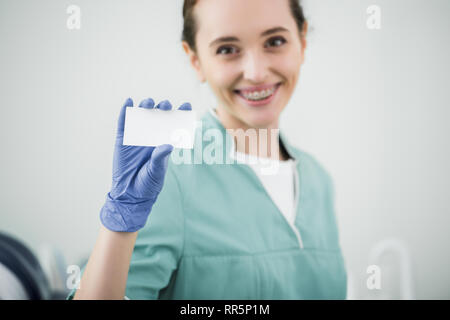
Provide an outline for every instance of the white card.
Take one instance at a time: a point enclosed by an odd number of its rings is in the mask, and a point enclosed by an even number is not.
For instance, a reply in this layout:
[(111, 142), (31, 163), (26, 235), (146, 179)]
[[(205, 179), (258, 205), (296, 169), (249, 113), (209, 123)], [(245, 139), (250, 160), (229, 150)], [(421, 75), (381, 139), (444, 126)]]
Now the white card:
[(193, 149), (196, 125), (195, 111), (183, 110), (173, 110), (149, 109), (138, 107), (127, 107), (125, 119), (123, 144), (137, 146), (156, 146), (164, 144), (171, 144), (174, 148)]

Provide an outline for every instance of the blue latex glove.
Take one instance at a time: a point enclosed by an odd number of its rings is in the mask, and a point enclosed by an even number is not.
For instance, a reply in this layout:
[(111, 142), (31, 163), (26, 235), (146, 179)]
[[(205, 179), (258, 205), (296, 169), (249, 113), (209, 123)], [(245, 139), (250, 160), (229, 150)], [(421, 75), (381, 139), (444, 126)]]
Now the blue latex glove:
[[(132, 232), (136, 231), (144, 227), (152, 207), (162, 189), (167, 168), (169, 155), (173, 149), (172, 145), (166, 144), (155, 147), (148, 147), (123, 145), (123, 140), (125, 116), (126, 107), (133, 107), (133, 100), (129, 97), (120, 111), (113, 161), (113, 179), (111, 191), (107, 194), (106, 201), (100, 212), (100, 218), (103, 225), (111, 231)], [(143, 108), (154, 108), (154, 103), (153, 99), (149, 98), (142, 101), (139, 106)], [(172, 107), (169, 101), (164, 100), (155, 107), (164, 110), (171, 110)], [(190, 103), (185, 103), (178, 109), (183, 110), (192, 110)]]

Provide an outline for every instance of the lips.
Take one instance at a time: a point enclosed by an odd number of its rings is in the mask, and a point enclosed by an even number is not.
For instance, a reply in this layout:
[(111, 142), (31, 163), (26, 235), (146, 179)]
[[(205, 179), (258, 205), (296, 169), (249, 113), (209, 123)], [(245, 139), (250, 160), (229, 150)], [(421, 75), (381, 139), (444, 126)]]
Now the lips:
[(277, 89), (277, 87), (282, 83), (280, 82), (276, 84), (261, 85), (259, 86), (249, 87), (238, 89), (233, 90), (233, 92), (240, 94), (245, 93), (245, 94), (249, 94), (253, 92), (257, 92), (265, 90), (274, 88)]
[[(278, 90), (282, 83), (281, 82), (274, 85), (266, 85), (264, 86), (252, 87), (250, 91), (249, 88), (232, 90), (245, 104), (250, 106), (253, 107), (259, 107), (270, 104), (273, 100), (277, 94), (279, 90)], [(270, 89), (274, 88), (272, 89), (274, 89), (272, 94), (266, 98), (265, 99), (257, 100), (251, 100), (246, 98), (243, 93), (244, 92), (245, 92), (247, 96), (249, 93), (254, 92)], [(253, 90), (258, 87), (258, 90)]]

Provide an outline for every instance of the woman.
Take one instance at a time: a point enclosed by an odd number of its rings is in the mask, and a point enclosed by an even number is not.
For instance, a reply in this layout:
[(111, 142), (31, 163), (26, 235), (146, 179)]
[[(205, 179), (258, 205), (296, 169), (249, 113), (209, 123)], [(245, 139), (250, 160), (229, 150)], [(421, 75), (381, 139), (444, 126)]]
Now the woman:
[[(310, 155), (292, 146), (278, 129), (279, 117), (293, 93), (304, 58), (307, 24), (298, 0), (186, 0), (183, 7), (184, 25), (182, 45), (200, 81), (208, 83), (217, 97), (218, 106), (203, 115), (201, 129), (197, 131), (195, 146), (216, 159), (218, 154), (223, 155), (224, 162), (199, 159), (195, 151), (172, 152), (170, 144), (154, 148), (122, 146), (124, 107), (121, 111), (114, 160), (113, 187), (101, 212), (102, 227), (97, 242), (82, 276), (80, 288), (70, 295), (76, 299), (233, 299), (344, 299), (346, 295), (346, 273), (340, 247), (334, 209), (332, 180), (324, 168)], [(259, 162), (251, 164), (228, 161), (242, 156), (277, 164), (277, 170), (263, 175)], [(237, 138), (239, 131), (255, 130), (257, 142), (266, 148), (253, 148)], [(153, 99), (146, 99), (139, 106), (150, 108), (154, 107)], [(156, 107), (170, 110), (170, 103), (164, 101)], [(214, 137), (214, 152), (204, 142)], [(175, 156), (194, 161), (175, 162)], [(268, 138), (268, 133), (279, 132), (275, 139)], [(133, 106), (130, 98), (123, 107)], [(189, 103), (180, 108), (190, 110)]]

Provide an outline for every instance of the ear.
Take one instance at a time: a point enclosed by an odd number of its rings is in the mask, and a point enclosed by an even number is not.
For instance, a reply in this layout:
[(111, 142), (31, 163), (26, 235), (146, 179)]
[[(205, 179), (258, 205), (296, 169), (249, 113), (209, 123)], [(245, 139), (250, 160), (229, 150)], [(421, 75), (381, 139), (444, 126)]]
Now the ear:
[(189, 45), (186, 41), (182, 41), (182, 45), (183, 49), (187, 55), (190, 63), (191, 65), (194, 69), (200, 82), (205, 82), (206, 80), (203, 74), (199, 59), (197, 54), (191, 49)]
[(304, 56), (305, 50), (307, 46), (307, 44), (306, 37), (308, 29), (308, 25), (307, 21), (305, 21), (303, 27), (303, 29), (301, 35), (301, 47), (302, 63), (303, 65), (304, 60)]

